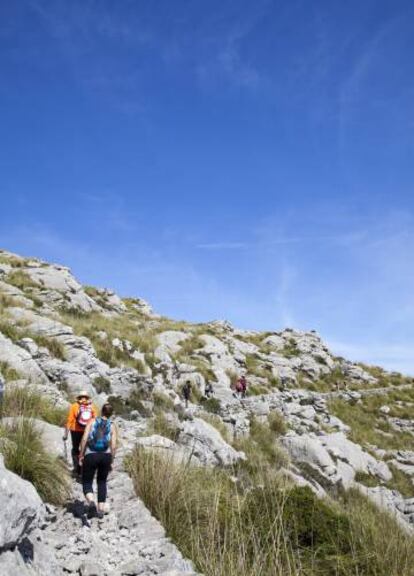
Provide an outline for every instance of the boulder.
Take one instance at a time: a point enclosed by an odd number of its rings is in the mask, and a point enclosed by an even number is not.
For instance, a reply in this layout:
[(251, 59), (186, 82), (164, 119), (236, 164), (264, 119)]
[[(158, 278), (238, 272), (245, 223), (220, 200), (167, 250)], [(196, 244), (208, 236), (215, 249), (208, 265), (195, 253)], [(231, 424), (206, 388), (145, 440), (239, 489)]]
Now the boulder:
[(4, 463), (3, 456), (0, 454), (0, 508), (1, 512), (0, 519), (0, 551), (6, 549), (13, 548), (23, 537), (27, 535), (44, 513), (44, 507), (40, 497), (31, 483), (24, 480), (12, 472), (6, 469)]
[(69, 268), (56, 265), (41, 266), (40, 264), (36, 266), (24, 268), (24, 272), (28, 274), (34, 283), (44, 290), (42, 297), (46, 300), (50, 296), (66, 306), (85, 312), (98, 311), (102, 311), (101, 307), (95, 303), (93, 299), (87, 295), (83, 288), (72, 275)]
[(306, 464), (314, 472), (318, 479), (320, 478), (330, 484), (334, 484), (339, 481), (335, 464), (328, 452), (316, 437), (306, 436), (288, 435), (282, 438), (282, 444), (287, 450), (292, 460), (298, 464)]
[(340, 432), (318, 437), (323, 446), (326, 447), (330, 454), (335, 458), (350, 465), (354, 471), (372, 475), (377, 477), (384, 482), (391, 480), (392, 474), (386, 463), (375, 459), (372, 455), (366, 452), (358, 445), (346, 438), (345, 433)]
[(245, 460), (245, 453), (237, 451), (224, 441), (220, 433), (212, 426), (200, 418), (194, 418), (193, 420), (184, 422), (183, 428), (178, 437), (177, 443), (188, 448), (204, 465), (212, 466), (219, 465), (231, 465), (240, 460)]
[(47, 382), (47, 378), (45, 374), (27, 351), (14, 343), (0, 332), (0, 362), (4, 362), (23, 376), (34, 382), (45, 383)]
[(169, 330), (170, 331), (164, 331), (157, 335), (157, 339), (161, 346), (169, 353), (173, 354), (177, 353), (180, 349), (179, 343), (189, 338), (189, 336), (186, 332)]

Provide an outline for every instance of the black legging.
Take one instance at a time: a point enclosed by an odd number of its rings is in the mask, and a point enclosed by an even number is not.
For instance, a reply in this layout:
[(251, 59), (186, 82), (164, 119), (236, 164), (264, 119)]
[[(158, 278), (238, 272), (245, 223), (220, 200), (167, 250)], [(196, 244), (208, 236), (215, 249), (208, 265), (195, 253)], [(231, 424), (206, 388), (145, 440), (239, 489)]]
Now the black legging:
[(107, 491), (107, 478), (111, 468), (112, 456), (110, 453), (102, 453), (95, 452), (87, 454), (84, 458), (82, 473), (83, 494), (93, 493), (93, 481), (96, 470), (97, 472), (98, 503), (103, 503), (106, 501)]
[(71, 436), (72, 448), (71, 453), (72, 457), (73, 467), (79, 474), (80, 470), (78, 459), (79, 461), (80, 445), (83, 435), (83, 431), (80, 432), (76, 431), (71, 431)]

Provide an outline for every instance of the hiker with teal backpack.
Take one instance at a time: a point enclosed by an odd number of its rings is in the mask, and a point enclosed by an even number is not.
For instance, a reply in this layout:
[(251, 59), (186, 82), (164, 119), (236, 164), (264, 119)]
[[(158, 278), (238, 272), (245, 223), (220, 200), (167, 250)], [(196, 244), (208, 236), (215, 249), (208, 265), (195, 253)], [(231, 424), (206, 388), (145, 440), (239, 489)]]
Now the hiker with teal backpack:
[[(107, 494), (107, 477), (112, 468), (112, 465), (116, 450), (117, 440), (117, 434), (115, 425), (111, 420), (113, 409), (111, 405), (107, 403), (102, 406), (101, 416), (96, 418), (89, 422), (86, 428), (82, 439), (80, 451), (79, 461), (82, 466), (82, 478), (83, 490), (86, 500), (89, 504), (88, 517), (91, 518), (95, 516), (102, 518), (105, 511), (105, 505)], [(93, 489), (93, 481), (96, 472), (97, 474), (97, 506), (96, 504)]]

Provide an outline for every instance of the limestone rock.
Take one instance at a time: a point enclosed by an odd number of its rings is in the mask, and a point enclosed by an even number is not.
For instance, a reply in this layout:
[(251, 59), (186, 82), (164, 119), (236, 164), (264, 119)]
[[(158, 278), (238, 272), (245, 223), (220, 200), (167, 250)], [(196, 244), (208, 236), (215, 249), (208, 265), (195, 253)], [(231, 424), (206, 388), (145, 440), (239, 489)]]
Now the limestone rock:
[(39, 520), (44, 512), (43, 504), (33, 485), (5, 468), (3, 457), (4, 456), (0, 455), (0, 507), (1, 511), (0, 520), (0, 550), (14, 547), (23, 537), (27, 535), (37, 520)]
[(184, 422), (182, 431), (180, 432), (177, 443), (188, 448), (203, 464), (211, 466), (220, 465), (226, 466), (231, 465), (242, 459), (246, 458), (243, 452), (238, 452), (228, 444), (224, 440), (219, 432), (212, 426), (200, 418), (194, 418), (194, 420)]

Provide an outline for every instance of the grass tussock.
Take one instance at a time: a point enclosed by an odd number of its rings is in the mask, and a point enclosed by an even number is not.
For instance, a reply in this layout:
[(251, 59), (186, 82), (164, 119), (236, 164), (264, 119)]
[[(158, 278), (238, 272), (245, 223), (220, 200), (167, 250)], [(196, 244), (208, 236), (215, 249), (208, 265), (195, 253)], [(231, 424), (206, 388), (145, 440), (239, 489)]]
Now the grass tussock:
[(19, 269), (14, 269), (6, 276), (5, 281), (10, 284), (23, 291), (28, 288), (34, 288), (40, 285), (33, 281), (29, 274), (23, 270)]
[(0, 447), (3, 454), (6, 468), (32, 483), (43, 500), (57, 505), (65, 502), (70, 495), (70, 480), (66, 465), (47, 451), (42, 442), (41, 436), (34, 422), (29, 419), (24, 418), (10, 426), (0, 426)]
[(208, 576), (414, 576), (414, 540), (401, 530), (391, 516), (380, 512), (356, 491), (348, 492), (340, 503), (319, 499), (306, 487), (289, 487), (270, 475), (263, 474), (260, 486), (245, 488), (225, 471), (191, 467), (138, 448), (126, 461), (126, 467), (132, 476), (137, 493), (165, 527), (169, 536), (174, 540), (185, 555), (193, 560), (197, 569)]
[(6, 381), (6, 382), (18, 380), (21, 376), (19, 372), (12, 367), (9, 363), (2, 361), (0, 361), (0, 373)]
[(47, 349), (53, 357), (62, 360), (66, 360), (66, 356), (65, 349), (64, 345), (55, 338), (49, 337), (30, 332), (23, 335), (26, 337), (30, 337), (39, 347), (43, 347)]
[(15, 386), (7, 386), (4, 396), (2, 410), (2, 415), (6, 417), (11, 417), (22, 416), (28, 418), (36, 418), (55, 425), (60, 426), (64, 424), (67, 414), (67, 410), (61, 407), (55, 406), (50, 399), (30, 388)]
[(14, 342), (18, 341), (21, 337), (20, 332), (16, 324), (12, 322), (9, 318), (2, 316), (4, 317), (0, 317), (0, 332), (7, 338)]

